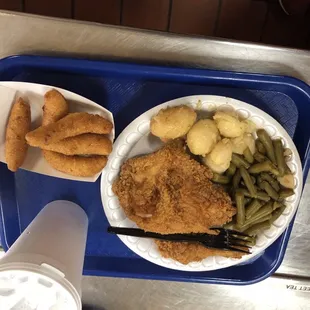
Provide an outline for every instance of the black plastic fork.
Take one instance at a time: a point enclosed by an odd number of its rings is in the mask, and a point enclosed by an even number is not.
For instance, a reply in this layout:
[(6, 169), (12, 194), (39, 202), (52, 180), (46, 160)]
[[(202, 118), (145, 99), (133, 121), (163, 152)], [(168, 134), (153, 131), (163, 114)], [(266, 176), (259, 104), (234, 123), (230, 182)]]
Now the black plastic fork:
[(211, 229), (220, 232), (216, 235), (212, 235), (205, 233), (177, 234), (162, 234), (151, 232), (147, 232), (141, 229), (135, 228), (112, 227), (110, 226), (107, 231), (112, 234), (124, 235), (136, 237), (147, 238), (151, 238), (159, 240), (171, 241), (178, 242), (196, 242), (201, 244), (209, 248), (213, 248), (250, 254), (251, 242), (253, 238), (246, 234), (237, 231), (226, 229), (219, 227), (209, 228)]

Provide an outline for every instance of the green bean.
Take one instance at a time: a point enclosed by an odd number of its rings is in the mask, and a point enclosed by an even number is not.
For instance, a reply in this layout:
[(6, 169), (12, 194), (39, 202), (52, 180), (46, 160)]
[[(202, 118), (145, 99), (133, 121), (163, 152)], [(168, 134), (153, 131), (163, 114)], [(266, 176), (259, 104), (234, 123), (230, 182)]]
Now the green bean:
[(252, 181), (251, 177), (246, 169), (242, 166), (240, 168), (240, 173), (243, 180), (251, 196), (255, 196), (256, 194), (256, 190)]
[(232, 222), (226, 223), (223, 227), (226, 229), (232, 229), (233, 230), (235, 226), (235, 222), (234, 221), (230, 221)]
[(270, 224), (271, 224), (277, 220), (281, 215), (284, 211), (286, 207), (287, 206), (283, 205), (281, 207), (273, 212), (272, 211), (272, 216), (270, 220), (269, 219)]
[(236, 205), (237, 209), (236, 220), (237, 225), (243, 225), (245, 221), (245, 216), (244, 199), (244, 194), (240, 191), (236, 191), (235, 197)]
[(264, 146), (260, 140), (258, 139), (256, 139), (255, 143), (256, 145), (256, 149), (257, 147), (258, 152), (264, 155), (266, 154), (266, 150)]
[(264, 205), (254, 214), (253, 214), (249, 220), (251, 223), (251, 221), (255, 221), (267, 215), (272, 213), (273, 211), (273, 202), (271, 201), (269, 201)]
[(275, 179), (269, 174), (265, 172), (264, 172), (260, 174), (261, 179), (267, 181), (274, 189), (275, 190), (278, 192), (280, 189), (279, 182)]
[(276, 169), (275, 165), (273, 165), (270, 161), (266, 161), (264, 162), (258, 163), (253, 165), (248, 169), (249, 173), (256, 174), (258, 174), (264, 172), (270, 172), (275, 175), (278, 176), (279, 174), (278, 170)]
[(261, 230), (270, 228), (271, 225), (268, 219), (267, 221), (261, 222), (254, 225), (249, 228), (245, 231), (245, 233), (252, 236), (255, 235)]
[(239, 167), (244, 166), (247, 170), (250, 166), (250, 163), (247, 161), (241, 156), (237, 154), (233, 153), (232, 156), (232, 162), (236, 167), (241, 168)]
[(245, 201), (245, 206), (247, 206), (252, 200), (253, 199), (249, 197), (245, 197), (244, 203)]
[(273, 204), (273, 209), (274, 211), (280, 208), (282, 208), (283, 204), (282, 202), (278, 201), (274, 201)]
[(277, 140), (273, 140), (273, 143), (275, 155), (277, 165), (280, 176), (283, 176), (285, 172), (285, 166), (286, 164), (284, 156), (284, 152), (282, 142), (280, 139), (275, 139)]
[(286, 162), (285, 163), (285, 174), (292, 174), (292, 173)]
[(259, 162), (263, 162), (268, 160), (268, 158), (260, 153), (261, 152), (255, 152), (253, 156), (256, 161)]
[(269, 214), (264, 216), (257, 219), (250, 219), (245, 222), (244, 225), (238, 226), (236, 224), (235, 229), (237, 230), (241, 232), (247, 231), (246, 230), (249, 228), (258, 223), (263, 222), (272, 218), (272, 214), (271, 213)]
[(212, 181), (216, 183), (223, 184), (228, 184), (230, 182), (230, 178), (228, 176), (222, 175), (215, 173), (213, 173)]
[(272, 199), (277, 200), (279, 198), (279, 194), (274, 189), (267, 181), (263, 181), (260, 185), (261, 189), (265, 190), (266, 192)]
[(238, 187), (241, 179), (241, 176), (240, 169), (237, 169), (237, 170), (233, 177), (232, 182), (232, 186), (235, 191)]
[(244, 153), (243, 154), (247, 162), (249, 162), (251, 165), (254, 161), (254, 159), (253, 155), (250, 150), (248, 146), (244, 151)]
[(252, 201), (246, 209), (245, 213), (246, 215), (246, 219), (250, 218), (250, 217), (254, 214), (261, 208), (262, 204), (259, 200), (255, 199), (252, 200)]
[(275, 164), (276, 162), (274, 150), (271, 138), (270, 137), (267, 132), (263, 129), (258, 129), (257, 132), (258, 139), (261, 141), (265, 148), (266, 149), (267, 157)]
[(236, 166), (232, 163), (230, 163), (230, 165), (228, 169), (226, 170), (226, 174), (231, 177), (236, 173)]
[(294, 195), (294, 191), (291, 189), (283, 189), (281, 190), (280, 190), (279, 194), (279, 198), (280, 198), (284, 199), (289, 197), (293, 195)]
[(252, 197), (247, 189), (241, 188), (237, 189), (243, 192), (241, 193), (243, 193), (245, 197), (249, 197), (258, 199), (266, 202), (270, 200), (270, 198), (267, 193), (266, 193), (262, 191), (256, 191), (256, 193), (255, 197)]

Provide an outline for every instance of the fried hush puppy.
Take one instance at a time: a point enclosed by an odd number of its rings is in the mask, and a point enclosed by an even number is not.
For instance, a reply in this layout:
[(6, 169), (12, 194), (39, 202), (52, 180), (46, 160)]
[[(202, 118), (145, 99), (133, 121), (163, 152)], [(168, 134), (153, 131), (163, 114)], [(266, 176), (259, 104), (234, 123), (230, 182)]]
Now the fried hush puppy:
[(66, 155), (93, 155), (91, 154), (100, 155), (109, 155), (112, 150), (112, 142), (106, 136), (97, 134), (83, 134), (78, 136), (67, 138), (57, 142), (42, 146), (42, 149), (57, 152)]
[(110, 121), (98, 115), (91, 114), (84, 112), (78, 112), (69, 114), (63, 118), (54, 123), (52, 123), (46, 126), (42, 126), (27, 134), (26, 139), (29, 145), (42, 148), (45, 145), (51, 144), (67, 138), (76, 136), (87, 133), (105, 134), (109, 134), (112, 130), (113, 126)]
[(67, 102), (63, 96), (60, 92), (54, 89), (53, 89), (49, 91), (44, 95), (44, 99), (43, 116), (42, 125), (45, 126), (56, 122), (67, 115), (69, 112), (69, 107)]
[(90, 177), (100, 172), (105, 166), (108, 160), (106, 156), (102, 156), (98, 155), (89, 157), (77, 156), (69, 156), (61, 154), (56, 152), (48, 151), (43, 150), (44, 157), (53, 168), (57, 170), (74, 176), (85, 177)]
[(165, 109), (160, 110), (158, 114), (152, 117), (150, 125), (151, 133), (164, 141), (178, 138), (183, 136), (187, 134), (187, 133), (195, 122), (197, 117), (197, 115), (194, 109), (190, 107), (185, 105), (174, 107), (169, 107)]
[(6, 131), (5, 154), (8, 169), (14, 172), (22, 165), (25, 159), (28, 147), (25, 137), (30, 130), (31, 122), (31, 113), (29, 104), (25, 102), (22, 98), (18, 98), (13, 106), (10, 114)]

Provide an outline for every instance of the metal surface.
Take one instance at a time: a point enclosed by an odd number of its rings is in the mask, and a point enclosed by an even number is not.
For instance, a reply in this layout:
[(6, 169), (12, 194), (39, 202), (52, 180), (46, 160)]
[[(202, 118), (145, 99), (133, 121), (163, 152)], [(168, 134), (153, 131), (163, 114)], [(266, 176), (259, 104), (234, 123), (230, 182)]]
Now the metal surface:
[[(0, 12), (0, 58), (15, 54), (67, 55), (85, 58), (131, 60), (150, 63), (173, 64), (184, 66), (289, 75), (299, 78), (310, 84), (310, 53), (305, 51), (220, 40), (183, 36), (95, 24), (25, 15)], [(83, 302), (93, 309), (215, 309), (295, 309), (309, 309), (310, 294), (308, 290), (310, 283), (310, 209), (310, 177), (307, 181), (285, 258), (282, 265), (274, 276), (256, 285), (245, 287), (220, 286), (183, 283), (176, 283), (122, 279), (116, 279), (92, 277), (83, 277)]]

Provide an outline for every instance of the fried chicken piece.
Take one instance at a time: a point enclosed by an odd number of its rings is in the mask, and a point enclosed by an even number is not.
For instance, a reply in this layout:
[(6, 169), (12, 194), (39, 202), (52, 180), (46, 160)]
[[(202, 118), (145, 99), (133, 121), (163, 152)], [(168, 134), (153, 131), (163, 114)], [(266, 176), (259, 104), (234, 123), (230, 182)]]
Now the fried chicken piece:
[(69, 112), (69, 108), (68, 104), (66, 100), (60, 92), (54, 89), (51, 90), (45, 93), (44, 98), (43, 116), (42, 125), (45, 126), (56, 122), (67, 115)]
[(158, 247), (159, 251), (164, 258), (171, 258), (183, 264), (187, 264), (191, 262), (198, 262), (210, 256), (218, 256), (234, 258), (240, 258), (245, 254), (238, 252), (228, 251), (208, 248), (201, 245), (197, 243), (175, 242), (163, 241), (155, 240)]
[(52, 123), (46, 126), (42, 126), (30, 132), (26, 135), (26, 139), (29, 145), (36, 147), (41, 147), (48, 144), (57, 142), (63, 139), (79, 135), (86, 133), (109, 134), (112, 130), (113, 126), (110, 121), (98, 115), (91, 114), (84, 112), (78, 112), (69, 114), (63, 118), (54, 123)]
[(46, 145), (42, 145), (42, 149), (57, 152), (66, 155), (109, 155), (112, 150), (112, 143), (109, 138), (103, 135), (95, 134), (83, 134), (78, 136), (67, 138), (57, 142)]
[[(221, 187), (211, 182), (212, 174), (211, 170), (194, 160), (185, 152), (184, 141), (176, 140), (165, 145), (162, 149), (152, 154), (127, 160), (122, 166), (119, 178), (113, 183), (113, 190), (116, 195), (128, 218), (136, 222), (139, 227), (145, 230), (164, 234), (173, 233), (191, 233), (206, 232), (211, 234), (216, 232), (207, 228), (214, 226), (220, 226), (230, 221), (236, 210), (232, 206), (230, 198)], [(156, 241), (160, 252), (163, 257), (172, 258), (184, 264), (194, 261), (199, 261), (209, 256), (218, 255), (229, 257), (240, 257), (239, 253), (214, 249), (208, 249), (198, 244), (192, 243), (180, 243), (165, 241)]]
[(213, 184), (210, 180), (212, 173), (210, 169), (202, 165), (190, 157), (184, 150), (184, 142), (177, 140), (168, 144), (155, 153), (140, 157), (127, 160), (122, 166), (120, 176), (113, 184), (113, 191), (118, 196), (120, 204), (128, 217), (144, 230), (165, 234), (170, 233), (191, 233), (206, 232), (213, 233), (208, 227), (222, 225), (229, 221), (235, 213), (235, 208), (232, 207), (230, 198), (221, 187)]
[(9, 118), (8, 123), (6, 130), (5, 153), (6, 162), (7, 162), (8, 169), (14, 172), (22, 165), (26, 157), (28, 146), (25, 138), (26, 134), (30, 131), (31, 121), (31, 112), (29, 104), (25, 102), (22, 98), (18, 98), (14, 104), (11, 111)]
[(48, 151), (43, 151), (44, 157), (53, 168), (59, 171), (72, 175), (82, 177), (89, 177), (94, 175), (98, 173), (105, 167), (108, 160), (106, 156), (102, 156), (96, 155), (88, 157), (76, 156), (67, 156), (56, 152)]

